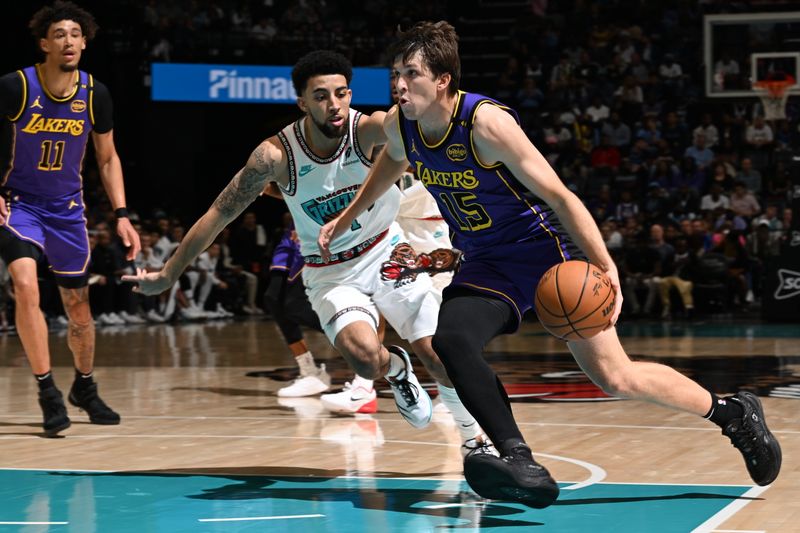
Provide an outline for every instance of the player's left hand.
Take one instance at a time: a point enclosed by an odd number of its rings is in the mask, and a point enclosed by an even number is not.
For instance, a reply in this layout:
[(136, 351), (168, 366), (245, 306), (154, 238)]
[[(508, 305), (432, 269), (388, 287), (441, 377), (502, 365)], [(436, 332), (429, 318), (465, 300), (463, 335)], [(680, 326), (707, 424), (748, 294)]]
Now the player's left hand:
[(129, 250), (125, 257), (129, 261), (133, 261), (141, 249), (140, 239), (138, 234), (127, 217), (122, 217), (117, 220), (117, 233), (121, 239), (124, 246)]
[(615, 326), (621, 312), (623, 299), (617, 267), (612, 263), (611, 267), (605, 272), (611, 281), (612, 287), (615, 293), (615, 308), (610, 320), (609, 325), (606, 329), (609, 329)]

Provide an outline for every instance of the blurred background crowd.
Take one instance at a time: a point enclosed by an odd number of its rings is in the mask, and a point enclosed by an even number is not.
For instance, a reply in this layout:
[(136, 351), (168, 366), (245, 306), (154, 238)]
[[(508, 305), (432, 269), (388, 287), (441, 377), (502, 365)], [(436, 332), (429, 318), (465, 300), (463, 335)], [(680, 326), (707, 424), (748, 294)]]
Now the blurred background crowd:
[[(126, 173), (132, 218), (142, 237), (143, 250), (133, 265), (127, 262), (114, 230), (114, 218), (94, 168), (86, 166), (85, 182), (92, 250), (91, 303), (99, 324), (116, 325), (173, 320), (203, 320), (263, 314), (260, 298), (268, 281), (271, 250), (286, 229), (280, 202), (260, 199), (206, 251), (169, 294), (146, 299), (116, 280), (136, 267), (158, 270), (190, 226), (258, 142), (298, 115), (289, 107), (258, 108), (273, 123), (255, 135), (234, 137), (240, 149), (218, 165), (226, 170), (212, 179), (195, 176), (201, 191), (179, 208), (145, 178), (152, 149), (123, 129), (135, 130), (133, 117), (140, 109), (160, 109), (146, 101), (150, 62), (289, 64), (311, 49), (328, 48), (343, 52), (357, 66), (388, 66), (384, 51), (396, 28), (420, 19), (448, 19), (461, 35), (463, 90), (487, 94), (518, 110), (524, 130), (563, 180), (589, 207), (621, 272), (626, 316), (684, 319), (699, 313), (747, 313), (759, 309), (765, 264), (778, 255), (789, 237), (791, 153), (798, 144), (800, 110), (791, 98), (783, 120), (766, 120), (758, 98), (709, 100), (705, 97), (702, 56), (702, 14), (751, 9), (750, 2), (607, 0), (394, 3), (382, 0), (192, 0), (165, 2), (115, 2), (115, 8), (90, 5), (102, 26), (103, 44), (86, 52), (87, 59), (96, 53), (97, 76), (108, 84), (116, 101), (116, 131)], [(43, 305), (54, 326), (65, 322), (55, 287), (42, 265)], [(0, 267), (0, 327), (11, 327), (13, 290)], [(721, 58), (713, 69), (734, 84), (740, 66), (734, 53)], [(234, 111), (215, 120), (239, 120)], [(115, 67), (101, 59), (118, 57)], [(775, 2), (765, 8), (786, 8)]]

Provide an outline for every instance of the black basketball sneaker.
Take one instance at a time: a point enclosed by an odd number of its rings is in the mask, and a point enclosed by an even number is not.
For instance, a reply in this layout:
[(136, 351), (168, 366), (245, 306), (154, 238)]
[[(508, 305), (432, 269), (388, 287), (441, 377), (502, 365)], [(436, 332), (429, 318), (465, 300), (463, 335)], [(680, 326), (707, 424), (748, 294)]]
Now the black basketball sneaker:
[(545, 508), (552, 504), (560, 494), (558, 486), (545, 467), (537, 463), (532, 457), (531, 451), (524, 442), (520, 442), (510, 448), (508, 455), (498, 456), (492, 446), (484, 446), (473, 449), (464, 459), (464, 473), (466, 481), (477, 494), (487, 499), (518, 502), (536, 508)]
[(60, 432), (70, 427), (71, 423), (68, 417), (62, 394), (57, 388), (53, 387), (39, 391), (39, 403), (43, 413), (43, 429), (46, 437), (54, 437)]
[(757, 396), (748, 392), (740, 392), (725, 399), (742, 405), (744, 413), (742, 418), (732, 420), (723, 428), (722, 432), (743, 455), (749, 473), (754, 482), (761, 486), (768, 485), (776, 479), (781, 468), (782, 456), (780, 445), (767, 427), (761, 403)]
[(93, 383), (81, 390), (75, 387), (72, 388), (68, 397), (70, 403), (84, 411), (88, 414), (91, 423), (102, 425), (115, 425), (120, 423), (120, 415), (111, 409), (99, 396), (97, 390), (97, 384)]

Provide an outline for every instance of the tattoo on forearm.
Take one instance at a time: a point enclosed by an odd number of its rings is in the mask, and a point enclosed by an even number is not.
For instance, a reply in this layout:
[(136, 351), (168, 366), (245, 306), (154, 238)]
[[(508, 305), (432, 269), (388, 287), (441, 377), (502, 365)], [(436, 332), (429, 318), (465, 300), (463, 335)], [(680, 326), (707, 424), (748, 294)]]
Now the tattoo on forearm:
[(214, 205), (226, 219), (232, 219), (242, 212), (249, 204), (253, 202), (264, 189), (270, 177), (275, 175), (275, 163), (265, 157), (265, 149), (260, 145), (252, 154), (255, 164), (249, 164), (237, 174), (215, 200)]

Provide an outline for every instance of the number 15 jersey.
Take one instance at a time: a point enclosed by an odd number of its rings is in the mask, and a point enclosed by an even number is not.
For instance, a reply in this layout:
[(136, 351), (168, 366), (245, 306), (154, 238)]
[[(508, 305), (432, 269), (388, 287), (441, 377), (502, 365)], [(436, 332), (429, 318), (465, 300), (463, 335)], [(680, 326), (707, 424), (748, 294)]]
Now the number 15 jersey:
[(477, 110), (483, 105), (495, 105), (517, 117), (514, 111), (496, 101), (478, 94), (459, 91), (455, 108), (448, 130), (439, 142), (431, 144), (424, 139), (417, 122), (409, 120), (399, 113), (400, 130), (407, 158), (417, 177), (436, 200), (442, 214), (454, 235), (452, 239), (454, 247), (461, 249), (469, 256), (470, 251), (500, 244), (547, 238), (557, 242), (558, 234), (552, 223), (554, 215), (547, 205), (532, 196), (502, 163), (487, 165), (480, 161), (475, 153), (472, 138), (472, 127)]

